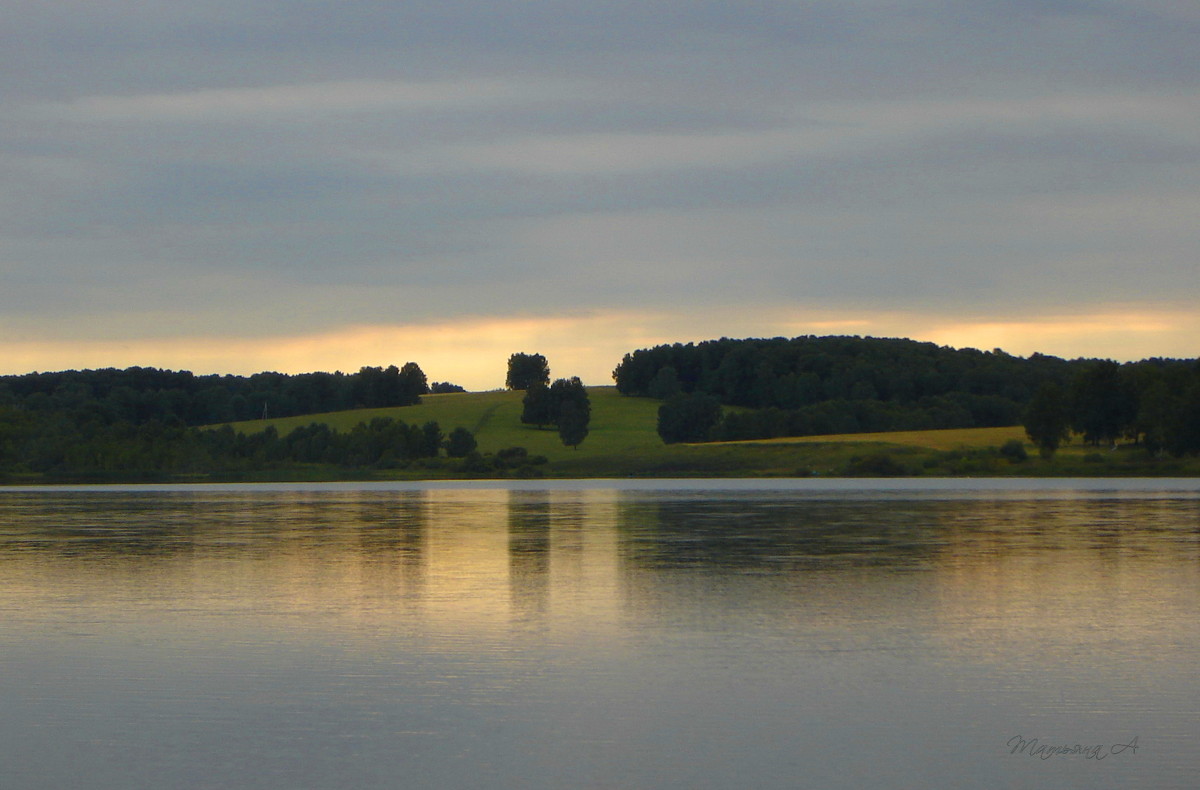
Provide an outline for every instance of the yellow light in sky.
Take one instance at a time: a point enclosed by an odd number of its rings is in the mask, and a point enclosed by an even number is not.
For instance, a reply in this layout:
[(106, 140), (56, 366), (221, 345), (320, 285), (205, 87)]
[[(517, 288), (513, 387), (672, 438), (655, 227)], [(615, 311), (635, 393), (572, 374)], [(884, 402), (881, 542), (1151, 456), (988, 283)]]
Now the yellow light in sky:
[(243, 375), (269, 370), (287, 373), (339, 370), (352, 373), (361, 367), (418, 362), (431, 381), (450, 381), (475, 391), (503, 387), (508, 356), (515, 352), (544, 353), (555, 377), (580, 376), (588, 385), (611, 385), (611, 372), (627, 352), (663, 343), (694, 342), (722, 337), (758, 337), (841, 334), (905, 337), (956, 347), (999, 348), (1021, 357), (1037, 352), (1068, 358), (1084, 356), (1130, 360), (1152, 357), (1200, 357), (1200, 316), (1188, 309), (1131, 307), (1060, 316), (1017, 316), (1010, 318), (766, 306), (756, 310), (725, 308), (683, 311), (593, 313), (575, 316), (481, 318), (423, 325), (355, 326), (304, 335), (263, 337), (189, 337), (106, 340), (0, 341), (0, 363), (5, 373), (69, 369), (140, 366)]

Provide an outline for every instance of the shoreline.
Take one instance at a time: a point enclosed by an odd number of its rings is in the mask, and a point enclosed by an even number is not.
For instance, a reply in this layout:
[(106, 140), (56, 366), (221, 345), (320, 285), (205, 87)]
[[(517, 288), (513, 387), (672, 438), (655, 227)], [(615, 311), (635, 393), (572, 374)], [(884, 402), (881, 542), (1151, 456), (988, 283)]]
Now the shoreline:
[(30, 485), (0, 485), (0, 493), (133, 492), (348, 491), (501, 490), (542, 490), (695, 491), (833, 493), (888, 493), (923, 492), (970, 494), (1015, 492), (1051, 495), (1059, 492), (1120, 494), (1157, 493), (1195, 494), (1200, 499), (1200, 477), (928, 477), (850, 478), (721, 477), (659, 478), (544, 478), (538, 479), (472, 478), (409, 480), (203, 482), (61, 483)]

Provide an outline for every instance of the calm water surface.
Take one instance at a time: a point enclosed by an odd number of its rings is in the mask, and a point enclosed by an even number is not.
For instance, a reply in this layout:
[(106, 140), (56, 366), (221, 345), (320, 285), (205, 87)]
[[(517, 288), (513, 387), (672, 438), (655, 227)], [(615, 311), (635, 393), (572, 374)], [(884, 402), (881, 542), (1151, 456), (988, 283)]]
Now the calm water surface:
[(0, 788), (213, 788), (1195, 788), (1200, 763), (1200, 481), (907, 481), (621, 483), (596, 481), (554, 484), (251, 486), (0, 490)]

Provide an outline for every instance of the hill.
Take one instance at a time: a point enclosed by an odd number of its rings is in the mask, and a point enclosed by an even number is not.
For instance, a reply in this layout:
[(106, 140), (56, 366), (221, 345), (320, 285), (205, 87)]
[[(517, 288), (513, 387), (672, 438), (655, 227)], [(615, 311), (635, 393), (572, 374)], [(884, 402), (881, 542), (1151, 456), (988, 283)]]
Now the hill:
[[(614, 387), (589, 387), (593, 419), (588, 439), (575, 450), (563, 446), (555, 432), (520, 424), (522, 392), (500, 391), (425, 396), (420, 405), (381, 409), (365, 409), (234, 424), (235, 430), (253, 433), (273, 426), (281, 435), (315, 421), (346, 432), (359, 423), (382, 417), (418, 424), (434, 419), (446, 432), (459, 425), (474, 432), (481, 453), (490, 454), (518, 445), (549, 460), (542, 472), (551, 477), (656, 477), (974, 475), (1021, 476), (1193, 475), (1200, 473), (1198, 462), (1147, 458), (1135, 448), (1100, 453), (1079, 443), (1066, 448), (1050, 461), (1039, 459), (1019, 426), (797, 437), (764, 440), (665, 445), (656, 433), (658, 399), (620, 395)], [(451, 469), (443, 470), (388, 470), (386, 477), (459, 476)], [(1006, 442), (1018, 441), (1028, 458), (1014, 461), (1000, 451)]]
[[(429, 384), (417, 363), (363, 368), (356, 373), (258, 374), (249, 377), (206, 375), (143, 368), (87, 370), (0, 377), (0, 481), (85, 480), (303, 479), (482, 476), (493, 473), (569, 477), (640, 476), (1135, 474), (1200, 474), (1200, 361), (1152, 359), (1121, 364), (1108, 360), (1064, 360), (1035, 354), (1026, 360), (997, 351), (957, 350), (908, 340), (834, 336), (710, 341), (642, 349), (626, 355), (614, 373), (617, 387), (591, 387), (591, 430), (579, 448), (564, 447), (556, 432), (521, 424), (523, 392), (453, 392), (453, 384)], [(1021, 420), (1047, 456), (1073, 431), (1078, 435), (1051, 460), (1034, 459)], [(442, 439), (453, 433), (455, 458), (444, 457)]]
[(565, 448), (554, 429), (540, 429), (520, 423), (523, 391), (498, 391), (425, 395), (419, 405), (388, 408), (362, 409), (284, 418), (233, 423), (234, 430), (248, 433), (261, 431), (272, 425), (282, 436), (292, 430), (315, 422), (348, 432), (357, 424), (381, 417), (401, 420), (414, 426), (435, 420), (446, 433), (456, 427), (466, 428), (475, 435), (480, 453), (494, 453), (505, 448), (519, 446), (536, 455), (545, 455), (555, 466), (605, 468), (617, 473), (638, 459), (652, 459), (667, 449), (656, 434), (658, 401), (648, 398), (620, 396), (615, 387), (589, 387), (588, 392), (592, 407), (589, 437), (578, 449)]

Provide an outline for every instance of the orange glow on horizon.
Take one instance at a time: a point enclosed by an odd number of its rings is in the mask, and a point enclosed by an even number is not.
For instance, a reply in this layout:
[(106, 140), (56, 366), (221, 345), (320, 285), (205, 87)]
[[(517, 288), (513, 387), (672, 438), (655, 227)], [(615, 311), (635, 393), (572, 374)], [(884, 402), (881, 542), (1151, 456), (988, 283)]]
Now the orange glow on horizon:
[(515, 352), (537, 352), (548, 357), (553, 377), (578, 375), (591, 386), (612, 384), (611, 372), (627, 352), (663, 343), (695, 342), (722, 337), (759, 337), (836, 334), (911, 338), (960, 348), (999, 349), (1022, 357), (1036, 352), (1068, 358), (1093, 357), (1133, 360), (1156, 356), (1191, 358), (1200, 356), (1200, 316), (1186, 309), (1126, 309), (1058, 317), (1030, 316), (1008, 319), (895, 312), (843, 311), (766, 307), (760, 310), (710, 309), (699, 314), (683, 312), (620, 312), (544, 317), (527, 316), (482, 318), (425, 325), (355, 326), (298, 336), (137, 338), (124, 341), (100, 340), (0, 341), (0, 354), (6, 373), (69, 369), (137, 366), (247, 375), (267, 370), (293, 374), (320, 370), (353, 372), (363, 366), (418, 362), (431, 381), (450, 381), (475, 391), (503, 387), (508, 356)]

